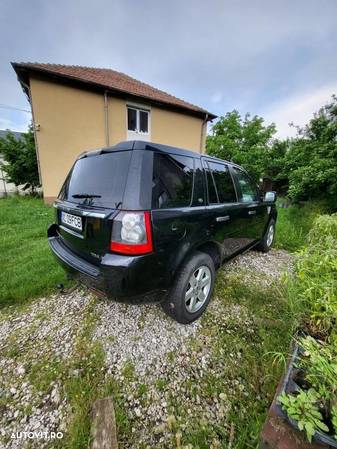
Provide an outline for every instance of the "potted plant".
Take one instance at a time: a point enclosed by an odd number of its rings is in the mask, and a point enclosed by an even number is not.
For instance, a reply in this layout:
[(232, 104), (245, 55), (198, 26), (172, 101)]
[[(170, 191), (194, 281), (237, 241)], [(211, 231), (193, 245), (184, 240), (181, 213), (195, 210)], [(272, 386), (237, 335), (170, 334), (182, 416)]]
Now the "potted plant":
[(313, 440), (337, 449), (337, 343), (335, 338), (328, 342), (318, 341), (310, 336), (306, 336), (299, 339), (288, 367), (281, 390), (281, 394), (277, 398), (276, 407), (280, 415), (284, 417), (290, 424), (305, 433), (309, 442)]

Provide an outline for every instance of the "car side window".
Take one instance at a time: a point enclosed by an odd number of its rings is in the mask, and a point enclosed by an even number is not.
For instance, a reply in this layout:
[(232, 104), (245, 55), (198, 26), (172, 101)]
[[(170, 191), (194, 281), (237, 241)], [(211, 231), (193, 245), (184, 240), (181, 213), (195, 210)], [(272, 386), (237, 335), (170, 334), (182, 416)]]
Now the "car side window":
[(208, 161), (208, 164), (212, 174), (218, 195), (219, 203), (231, 203), (237, 201), (236, 194), (231, 175), (227, 166), (224, 164)]
[(209, 204), (216, 204), (219, 202), (217, 193), (213, 177), (210, 170), (209, 165), (204, 160), (204, 168), (206, 172), (207, 186), (208, 196), (208, 200)]
[(154, 156), (152, 186), (152, 208), (157, 209), (180, 207), (186, 207), (191, 205), (193, 184), (194, 163), (194, 159), (190, 157), (180, 156), (172, 154), (163, 154), (154, 152)]
[(256, 187), (253, 182), (247, 174), (243, 171), (235, 167), (233, 167), (233, 171), (235, 172), (236, 176), (240, 189), (240, 201), (246, 203), (253, 202), (258, 200), (258, 196)]

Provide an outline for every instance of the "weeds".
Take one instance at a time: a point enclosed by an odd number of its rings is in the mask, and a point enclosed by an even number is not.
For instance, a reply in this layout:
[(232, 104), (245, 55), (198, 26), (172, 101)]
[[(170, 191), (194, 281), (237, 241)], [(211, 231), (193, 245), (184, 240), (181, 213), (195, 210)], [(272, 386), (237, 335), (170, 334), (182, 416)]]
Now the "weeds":
[(302, 206), (298, 204), (291, 206), (288, 208), (278, 208), (278, 216), (276, 226), (276, 235), (275, 248), (284, 249), (293, 252), (297, 251), (305, 247), (307, 243), (307, 238), (310, 230), (316, 217), (325, 212), (327, 207), (323, 202), (312, 202)]

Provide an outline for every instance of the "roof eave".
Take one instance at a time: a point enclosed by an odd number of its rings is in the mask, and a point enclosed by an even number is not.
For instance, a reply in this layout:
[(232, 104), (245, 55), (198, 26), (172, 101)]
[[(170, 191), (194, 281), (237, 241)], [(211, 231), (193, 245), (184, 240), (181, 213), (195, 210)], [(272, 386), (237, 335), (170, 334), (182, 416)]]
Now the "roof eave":
[[(30, 98), (29, 87), (29, 78), (28, 71), (25, 67), (24, 69), (20, 64), (14, 62), (10, 62), (17, 76), (17, 78), (25, 94)], [(27, 77), (25, 80), (24, 77), (25, 73), (27, 73)]]
[(78, 78), (62, 74), (52, 73), (46, 69), (34, 67), (29, 67), (24, 64), (14, 62), (10, 62), (17, 75), (18, 80), (27, 96), (30, 97), (29, 84), (29, 78), (32, 73), (40, 74), (40, 75), (60, 80), (70, 81), (70, 82), (84, 86), (90, 86), (95, 87), (100, 90), (105, 90), (113, 94), (123, 94), (155, 104), (159, 105), (168, 109), (175, 109), (185, 113), (203, 118), (206, 122), (214, 120), (217, 116), (205, 110), (195, 110), (179, 105), (170, 104), (170, 103), (135, 94), (134, 93), (130, 94), (124, 90), (115, 88), (115, 89), (100, 83), (96, 83), (91, 81), (78, 79)]

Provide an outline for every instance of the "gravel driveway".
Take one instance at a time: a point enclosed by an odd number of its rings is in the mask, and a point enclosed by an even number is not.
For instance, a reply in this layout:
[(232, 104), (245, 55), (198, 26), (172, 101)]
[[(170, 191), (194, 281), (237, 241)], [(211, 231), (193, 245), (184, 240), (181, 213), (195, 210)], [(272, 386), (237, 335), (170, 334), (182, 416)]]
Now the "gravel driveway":
[[(128, 438), (122, 437), (121, 448), (167, 448), (174, 437), (176, 446), (180, 447), (180, 439), (190, 419), (197, 419), (201, 426), (205, 421), (215, 426), (221, 422), (232, 407), (225, 391), (214, 397), (204, 390), (202, 379), (211, 373), (215, 377), (226, 369), (226, 359), (233, 354), (228, 354), (215, 364), (212, 355), (212, 349), (216, 343), (216, 333), (207, 332), (210, 325), (216, 325), (222, 331), (231, 322), (240, 323), (247, 328), (253, 325), (253, 318), (245, 306), (238, 304), (226, 304), (226, 298), (222, 298), (216, 293), (204, 318), (188, 326), (181, 325), (166, 317), (158, 305), (129, 306), (95, 298), (85, 290), (79, 289), (72, 293), (38, 299), (21, 308), (8, 309), (0, 313), (0, 448), (10, 449), (26, 447), (38, 448), (53, 447), (53, 442), (43, 439), (25, 440), (14, 438), (12, 432), (26, 432), (37, 431), (66, 433), (72, 411), (61, 380), (51, 374), (60, 364), (67, 365), (74, 355), (74, 345), (88, 316), (94, 316), (95, 323), (92, 338), (101, 343), (105, 354), (105, 377), (114, 379), (119, 386), (130, 426)], [(268, 288), (272, 281), (278, 282), (283, 271), (292, 268), (292, 256), (286, 252), (274, 250), (267, 254), (251, 252), (241, 256), (223, 268), (219, 274), (222, 279), (238, 273), (261, 288)], [(77, 372), (68, 368), (67, 377), (76, 376)], [(180, 403), (184, 406), (185, 413), (179, 413)], [(212, 448), (219, 447), (215, 438)]]

